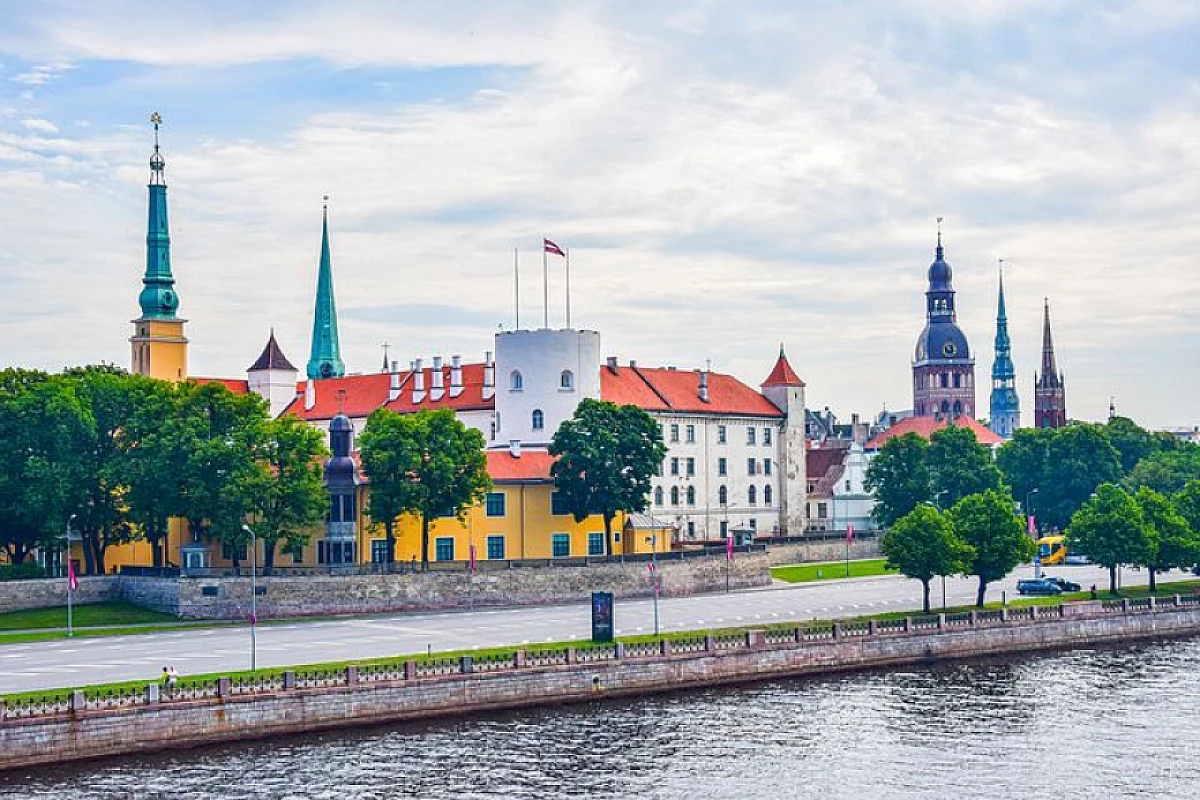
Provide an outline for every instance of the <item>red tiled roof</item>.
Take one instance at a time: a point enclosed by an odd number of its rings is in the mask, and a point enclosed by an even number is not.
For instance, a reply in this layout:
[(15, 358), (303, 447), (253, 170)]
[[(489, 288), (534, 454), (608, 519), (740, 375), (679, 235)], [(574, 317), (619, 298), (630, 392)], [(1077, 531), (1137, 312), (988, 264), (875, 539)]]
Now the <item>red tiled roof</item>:
[(515, 457), (507, 450), (490, 450), (486, 452), (488, 472), (494, 482), (499, 483), (529, 482), (534, 481), (551, 481), (550, 468), (556, 459), (543, 450), (522, 450), (520, 457)]
[[(308, 420), (330, 419), (342, 410), (350, 417), (365, 417), (381, 406), (402, 413), (410, 413), (425, 409), (449, 408), (457, 411), (494, 408), (494, 399), (483, 400), (484, 363), (462, 365), (464, 390), (456, 398), (450, 395), (450, 366), (443, 366), (443, 396), (435, 401), (431, 399), (432, 368), (425, 368), (425, 397), (421, 403), (413, 403), (414, 372), (404, 371), (399, 373), (400, 394), (394, 401), (388, 402), (391, 375), (387, 373), (369, 373), (315, 381), (315, 403), (312, 409), (305, 409), (305, 382), (298, 383), (297, 396), (284, 412)], [(339, 397), (339, 392), (345, 392), (344, 397)]]
[(218, 383), (224, 385), (231, 393), (242, 395), (249, 393), (248, 383), (246, 379), (234, 379), (203, 377), (189, 377), (189, 380), (194, 382), (199, 385), (204, 385), (212, 383)]
[[(876, 450), (893, 437), (913, 432), (927, 439), (935, 431), (946, 427), (952, 423), (949, 418), (926, 417), (909, 417), (901, 420), (872, 439), (864, 448), (870, 450)], [(971, 417), (961, 415), (952, 419), (954, 425), (971, 429), (980, 443), (991, 446), (1000, 444), (1005, 440)]]
[(849, 443), (845, 442), (845, 446), (825, 446), (818, 448), (812, 448), (806, 451), (806, 473), (808, 481), (815, 482), (828, 474), (831, 468), (842, 464), (849, 450)]
[(601, 368), (601, 398), (621, 405), (632, 404), (649, 411), (662, 411), (780, 417), (784, 414), (763, 395), (732, 376), (712, 372), (708, 373), (709, 402), (701, 401), (699, 394), (700, 372), (662, 368), (620, 367), (612, 368), (605, 366)]
[(795, 372), (788, 361), (781, 346), (779, 356), (775, 365), (770, 373), (761, 385), (762, 387), (780, 385), (805, 387), (804, 383)]

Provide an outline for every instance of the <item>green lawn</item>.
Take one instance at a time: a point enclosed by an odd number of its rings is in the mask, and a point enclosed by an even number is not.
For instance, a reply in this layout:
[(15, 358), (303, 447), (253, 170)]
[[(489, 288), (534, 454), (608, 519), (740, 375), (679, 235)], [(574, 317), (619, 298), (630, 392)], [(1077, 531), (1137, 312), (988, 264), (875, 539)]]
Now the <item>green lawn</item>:
[[(114, 627), (148, 623), (175, 622), (177, 618), (172, 615), (146, 609), (122, 602), (104, 602), (100, 603), (76, 606), (72, 615), (75, 627), (109, 626)], [(33, 609), (4, 613), (0, 613), (0, 631), (27, 631), (39, 629), (65, 628), (67, 624), (67, 611), (65, 606)]]
[(771, 571), (773, 578), (792, 583), (805, 582), (853, 577), (863, 577), (890, 574), (897, 574), (895, 570), (884, 569), (885, 559), (867, 559), (865, 560), (850, 560), (847, 575), (847, 562), (841, 561), (773, 567)]

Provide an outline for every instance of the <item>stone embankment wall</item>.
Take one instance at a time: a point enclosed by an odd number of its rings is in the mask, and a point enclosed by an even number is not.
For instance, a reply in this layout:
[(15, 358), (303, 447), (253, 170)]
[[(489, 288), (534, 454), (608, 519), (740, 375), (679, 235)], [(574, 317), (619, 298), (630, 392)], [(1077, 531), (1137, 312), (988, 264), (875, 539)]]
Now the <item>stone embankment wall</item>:
[(555, 655), (518, 652), (507, 661), (444, 660), (446, 664), (420, 665), (411, 660), (384, 670), (351, 667), (301, 686), (294, 672), (256, 684), (219, 679), (212, 691), (194, 690), (188, 697), (160, 698), (157, 684), (112, 706), (75, 692), (59, 709), (32, 708), (28, 717), (19, 716), (24, 709), (0, 707), (0, 769), (334, 728), (642, 694), (771, 678), (1168, 636), (1200, 633), (1200, 599), (1169, 606), (1089, 603), (888, 622), (700, 636), (684, 641), (565, 649)]
[[(390, 575), (280, 575), (259, 579), (258, 614), (263, 618), (562, 603), (586, 601), (592, 591), (611, 591), (619, 597), (640, 597), (652, 594), (646, 562), (592, 564), (585, 566), (521, 566), (503, 570), (481, 570), (473, 577), (464, 572), (407, 573)], [(190, 619), (243, 619), (250, 613), (250, 582), (248, 578), (189, 578), (175, 579), (121, 576), (82, 577), (74, 602), (82, 604), (118, 599)], [(776, 545), (764, 552), (738, 553), (730, 563), (721, 555), (657, 563), (664, 596), (682, 596), (726, 589), (740, 589), (769, 585), (771, 566), (809, 561), (836, 560), (846, 556), (843, 542), (820, 542)], [(0, 612), (61, 605), (66, 603), (66, 579), (0, 582)], [(859, 540), (850, 545), (851, 558), (867, 558), (879, 555), (876, 540)]]

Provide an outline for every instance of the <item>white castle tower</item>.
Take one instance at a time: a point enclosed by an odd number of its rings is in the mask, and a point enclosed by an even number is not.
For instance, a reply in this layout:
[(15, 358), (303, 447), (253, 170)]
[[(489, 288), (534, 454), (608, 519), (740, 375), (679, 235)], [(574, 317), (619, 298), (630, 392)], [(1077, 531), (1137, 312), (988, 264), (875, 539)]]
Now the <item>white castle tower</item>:
[(568, 329), (509, 330), (496, 334), (495, 381), (495, 446), (507, 446), (512, 442), (538, 447), (547, 446), (559, 425), (572, 416), (579, 402), (585, 398), (600, 399), (600, 334), (596, 331)]

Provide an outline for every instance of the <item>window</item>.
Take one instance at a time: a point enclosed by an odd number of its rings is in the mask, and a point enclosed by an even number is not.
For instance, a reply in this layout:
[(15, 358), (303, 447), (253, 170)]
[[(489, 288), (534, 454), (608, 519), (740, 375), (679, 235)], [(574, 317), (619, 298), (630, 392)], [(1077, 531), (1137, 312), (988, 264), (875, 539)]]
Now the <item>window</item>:
[(566, 533), (556, 533), (552, 535), (552, 557), (558, 558), (563, 557), (569, 557), (570, 553), (570, 535)]
[(502, 535), (491, 535), (487, 537), (487, 559), (492, 560), (505, 560), (505, 537)]
[(728, 501), (728, 491), (726, 486), (723, 485), (718, 488), (718, 499), (719, 505), (723, 506), (727, 505)]
[(688, 457), (686, 460), (686, 475), (691, 476), (695, 476), (695, 459), (692, 457)]
[[(319, 564), (352, 564), (355, 560), (354, 554), (355, 542), (320, 540), (317, 544), (317, 559)], [(386, 559), (386, 540), (372, 540), (372, 563), (380, 563)]]
[(817, 515), (819, 519), (827, 519), (827, 503), (818, 503), (818, 513)]
[(588, 556), (603, 556), (605, 552), (604, 532), (588, 532)]
[(686, 443), (695, 443), (695, 426), (691, 424), (686, 426), (685, 431)]
[(679, 469), (680, 465), (679, 458), (673, 456), (670, 460), (670, 474), (677, 477), (680, 473)]
[(506, 514), (506, 496), (504, 492), (489, 492), (486, 497), (486, 516), (491, 517), (504, 517)]
[(296, 543), (286, 551), (291, 557), (293, 564), (299, 564), (303, 561), (304, 555), (304, 550), (303, 545)]
[(949, 413), (949, 402), (944, 400), (941, 404), (941, 413), (945, 414)]
[(544, 413), (539, 409), (535, 409), (532, 413), (532, 430), (542, 430), (544, 427)]
[(961, 381), (962, 377), (960, 373), (955, 373), (953, 377), (953, 384), (954, 388), (961, 388)]
[(770, 458), (765, 458), (762, 465), (763, 469), (763, 474), (768, 475), (772, 475), (772, 463)]
[(962, 406), (961, 402), (956, 400), (953, 406), (953, 414), (958, 415), (962, 413)]
[(763, 436), (762, 440), (764, 445), (767, 446), (771, 445), (772, 441), (772, 429), (769, 427), (765, 427), (763, 430)]
[(851, 492), (851, 482), (848, 480), (844, 482), (844, 490), (847, 494)]
[(749, 505), (753, 506), (757, 504), (757, 488), (754, 486), (750, 486), (748, 489), (748, 501)]
[(763, 504), (766, 506), (772, 506), (772, 487), (769, 485), (765, 485), (763, 488)]
[(692, 520), (687, 523), (688, 538), (695, 538), (695, 524)]
[(662, 506), (664, 499), (664, 492), (663, 487), (659, 486), (654, 488), (654, 504), (657, 506)]
[(560, 389), (569, 391), (574, 389), (574, 382), (573, 373), (569, 370), (563, 370), (560, 375)]
[(554, 491), (551, 496), (551, 515), (563, 516), (570, 513), (567, 507), (566, 498), (564, 494), (560, 491)]
[(671, 504), (674, 506), (678, 506), (680, 502), (680, 496), (679, 487), (671, 487)]
[(696, 505), (696, 491), (694, 486), (688, 486), (686, 492), (686, 499), (687, 505), (692, 506)]
[(726, 521), (721, 521), (719, 526), (720, 534), (721, 539), (728, 538), (729, 533), (728, 522)]
[(727, 459), (723, 457), (718, 459), (717, 470), (719, 476), (727, 476)]
[(454, 541), (453, 537), (437, 537), (435, 541), (435, 561), (454, 561)]
[(352, 523), (356, 521), (355, 510), (355, 496), (352, 494), (342, 494), (332, 495), (330, 498), (329, 521), (335, 523), (341, 523), (345, 522)]
[(752, 532), (757, 530), (757, 519), (751, 518), (749, 521), (749, 526)]
[(947, 388), (949, 382), (948, 377), (948, 373), (940, 373), (940, 388)]
[(247, 559), (247, 548), (245, 543), (236, 544), (232, 544), (228, 542), (222, 542), (222, 558), (229, 561), (243, 561)]
[(670, 441), (675, 443), (679, 442), (680, 428), (678, 424), (671, 424), (670, 429)]
[(747, 465), (748, 475), (756, 475), (756, 459), (751, 458), (747, 460)]
[(375, 564), (384, 563), (388, 560), (388, 551), (386, 539), (373, 539), (371, 542), (371, 563)]
[(718, 425), (717, 430), (717, 444), (726, 444), (727, 440), (727, 429), (725, 425)]
[(753, 427), (747, 427), (747, 445), (756, 445), (756, 429)]
[(523, 378), (521, 373), (517, 370), (513, 370), (510, 374), (510, 391), (523, 391)]

